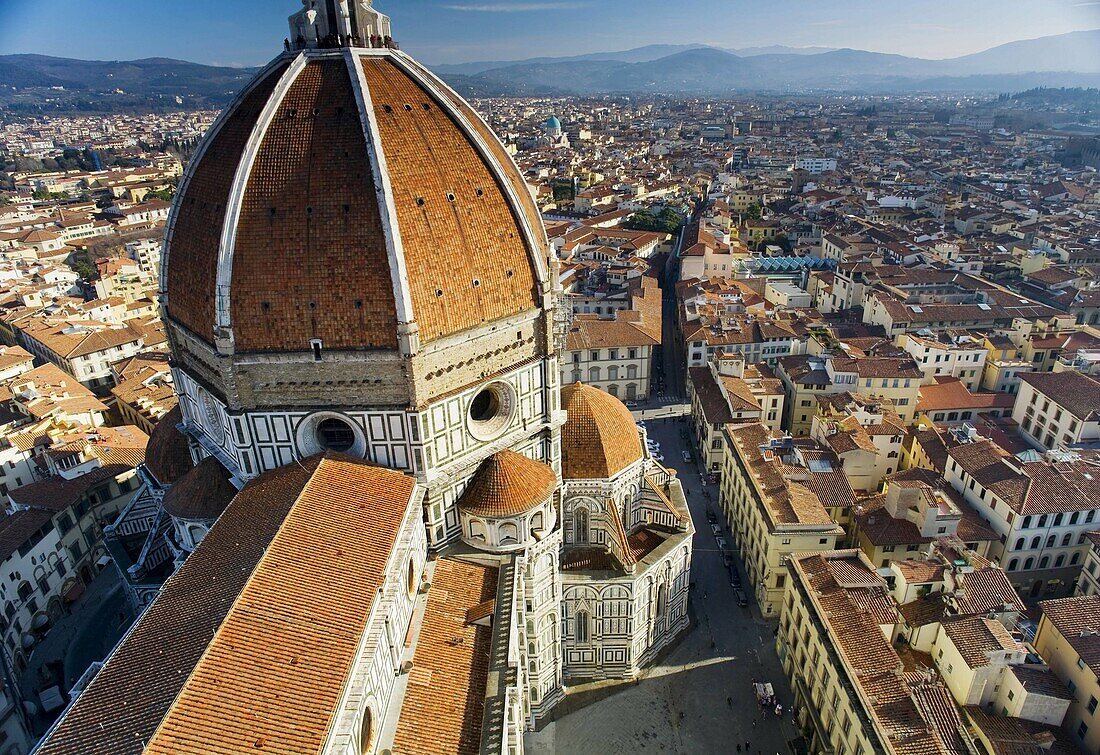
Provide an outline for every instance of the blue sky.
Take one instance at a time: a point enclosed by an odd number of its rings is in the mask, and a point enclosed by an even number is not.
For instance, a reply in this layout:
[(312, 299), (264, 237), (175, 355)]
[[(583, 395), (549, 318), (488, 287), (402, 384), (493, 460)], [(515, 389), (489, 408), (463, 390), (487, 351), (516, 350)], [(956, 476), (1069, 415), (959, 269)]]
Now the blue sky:
[[(376, 6), (393, 18), (395, 37), (407, 51), (427, 63), (504, 59), (618, 50), (654, 43), (703, 43), (732, 48), (776, 44), (848, 47), (932, 58), (955, 57), (1014, 40), (1100, 27), (1100, 0), (376, 0)], [(0, 0), (0, 53), (29, 52), (90, 59), (126, 59), (161, 56), (225, 65), (257, 65), (276, 55), (287, 32), (285, 18), (300, 7), (298, 0)]]

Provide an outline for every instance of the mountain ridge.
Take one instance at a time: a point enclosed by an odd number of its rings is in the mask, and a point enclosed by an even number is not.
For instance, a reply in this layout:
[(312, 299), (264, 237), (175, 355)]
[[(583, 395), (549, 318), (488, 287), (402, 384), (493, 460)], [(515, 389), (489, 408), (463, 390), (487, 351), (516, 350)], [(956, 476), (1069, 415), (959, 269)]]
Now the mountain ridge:
[[(933, 60), (847, 48), (798, 49), (779, 46), (741, 48), (750, 55), (703, 44), (651, 45), (624, 51), (557, 58), (533, 58), (525, 61), (461, 64), (434, 67), (439, 74), (466, 96), (645, 94), (720, 95), (753, 92), (851, 92), (878, 93), (1018, 91), (1039, 86), (1100, 86), (1100, 28), (1014, 42), (956, 58)], [(0, 112), (19, 114), (78, 112), (156, 111), (184, 108), (223, 108), (258, 69), (206, 65), (163, 57), (124, 61), (85, 61), (42, 55), (0, 55)]]

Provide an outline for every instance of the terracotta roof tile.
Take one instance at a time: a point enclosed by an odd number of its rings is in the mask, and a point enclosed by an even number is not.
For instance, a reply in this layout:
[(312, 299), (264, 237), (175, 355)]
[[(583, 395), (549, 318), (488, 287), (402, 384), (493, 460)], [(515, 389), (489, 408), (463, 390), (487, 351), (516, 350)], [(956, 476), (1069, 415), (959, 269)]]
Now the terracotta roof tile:
[(333, 454), (321, 459), (170, 709), (146, 748), (146, 755), (218, 754), (233, 755), (263, 747), (263, 752), (290, 755), (320, 752), (352, 665), (375, 597), (385, 578), (385, 570), (415, 488), (413, 479), (398, 472)]
[(208, 457), (173, 483), (163, 500), (163, 508), (170, 516), (185, 520), (206, 520), (215, 519), (224, 511), (238, 491), (230, 481), (230, 474), (222, 464), (214, 457)]
[(492, 628), (469, 623), (467, 613), (495, 597), (498, 575), (497, 568), (442, 558), (436, 564), (410, 673), (392, 748), (394, 755), (477, 755), (481, 749), (481, 734)]
[[(361, 64), (370, 92), (387, 165), (409, 277), (410, 293), (422, 343), (533, 308), (539, 305), (537, 274), (512, 206), (468, 136), (424, 88), (389, 61), (363, 57)], [(504, 171), (515, 171), (509, 160)], [(530, 251), (544, 256), (542, 249)]]
[(562, 407), (568, 412), (568, 419), (562, 430), (562, 476), (566, 479), (607, 479), (642, 458), (641, 442), (635, 421), (629, 410), (620, 400), (597, 388), (575, 382), (561, 390)]
[(477, 470), (457, 503), (459, 509), (478, 516), (493, 517), (507, 517), (523, 513), (547, 500), (557, 487), (557, 475), (549, 466), (507, 449), (490, 456)]
[(182, 420), (182, 412), (178, 405), (156, 423), (146, 448), (145, 465), (148, 471), (163, 485), (171, 484), (191, 470), (194, 466), (185, 436), (176, 427)]
[(247, 91), (216, 132), (210, 136), (203, 156), (195, 163), (186, 185), (176, 201), (176, 218), (167, 241), (166, 273), (168, 290), (172, 296), (166, 308), (171, 317), (208, 342), (213, 341), (217, 261), (224, 218), (236, 166), (264, 106), (288, 64), (281, 62)]

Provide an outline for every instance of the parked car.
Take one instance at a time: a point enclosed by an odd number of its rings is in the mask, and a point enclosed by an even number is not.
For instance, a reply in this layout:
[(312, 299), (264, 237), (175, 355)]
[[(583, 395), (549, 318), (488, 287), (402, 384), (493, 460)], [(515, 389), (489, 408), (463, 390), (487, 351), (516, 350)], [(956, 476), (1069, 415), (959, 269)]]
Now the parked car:
[(686, 463), (691, 463), (691, 456), (689, 451), (685, 450), (681, 454), (682, 460)]
[(738, 587), (734, 589), (734, 594), (738, 604), (741, 607), (746, 607), (748, 604), (748, 599), (746, 594), (744, 590)]
[(659, 462), (663, 462), (664, 458), (662, 454), (658, 453), (651, 453), (651, 458), (656, 461)]
[(716, 542), (720, 550), (724, 551), (727, 547), (727, 543), (723, 537), (716, 536)]
[(721, 533), (721, 527), (717, 524), (711, 524), (711, 528), (713, 533), (717, 538)]

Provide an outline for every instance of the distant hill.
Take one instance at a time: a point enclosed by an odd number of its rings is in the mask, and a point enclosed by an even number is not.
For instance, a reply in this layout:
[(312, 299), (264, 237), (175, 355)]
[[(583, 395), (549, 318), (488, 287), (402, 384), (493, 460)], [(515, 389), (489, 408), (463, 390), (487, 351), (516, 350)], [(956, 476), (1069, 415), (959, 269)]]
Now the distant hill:
[[(0, 107), (18, 112), (45, 112), (70, 109), (87, 112), (113, 112), (120, 109), (161, 110), (183, 107), (222, 107), (251, 79), (257, 69), (218, 67), (164, 58), (152, 58), (130, 61), (85, 61), (37, 55), (0, 55)], [(52, 89), (46, 96), (35, 95), (34, 90)]]
[[(862, 50), (773, 46), (727, 50), (699, 44), (652, 45), (615, 52), (601, 52), (569, 57), (438, 65), (432, 68), (466, 96), (581, 95), (602, 93), (715, 95), (764, 91), (909, 92), (1011, 92), (1037, 87), (1100, 87), (1100, 29), (1008, 43), (979, 53), (943, 60), (930, 60)], [(35, 55), (0, 55), (0, 113), (157, 111), (182, 108), (223, 107), (257, 70), (220, 67), (159, 58), (130, 61), (82, 61)]]
[(1100, 84), (1100, 29), (1010, 43), (979, 53), (946, 60), (933, 60), (851, 49), (827, 49), (821, 52), (789, 51), (764, 52), (762, 48), (746, 48), (756, 54), (742, 55), (712, 47), (694, 47), (655, 59), (633, 62), (592, 57), (582, 59), (530, 61), (486, 69), (469, 76), (465, 86), (500, 94), (546, 93), (573, 94), (610, 93), (655, 93), (718, 94), (739, 91), (953, 91), (998, 92), (1024, 89), (1035, 86), (1095, 86)]
[(553, 57), (539, 57), (521, 60), (503, 61), (487, 61), (450, 64), (437, 64), (429, 67), (439, 75), (451, 74), (472, 75), (499, 68), (590, 61), (615, 61), (627, 63), (645, 62), (661, 58), (687, 50), (707, 47), (700, 44), (674, 45), (665, 44), (656, 44), (615, 52), (599, 52), (573, 56)]
[(958, 67), (958, 73), (976, 74), (1013, 73), (1039, 71), (1071, 71), (1081, 73), (1100, 73), (1100, 29), (1095, 29), (1008, 43), (981, 52), (952, 59), (948, 61)]

